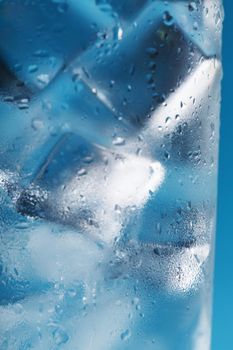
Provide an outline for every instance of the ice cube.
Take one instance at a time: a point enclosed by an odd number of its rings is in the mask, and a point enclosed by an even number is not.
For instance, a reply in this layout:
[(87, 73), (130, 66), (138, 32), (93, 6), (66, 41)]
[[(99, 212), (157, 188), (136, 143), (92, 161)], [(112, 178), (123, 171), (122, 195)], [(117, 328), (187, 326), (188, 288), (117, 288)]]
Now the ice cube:
[(122, 137), (126, 137), (132, 128), (129, 127), (115, 117), (114, 115), (82, 81), (72, 81), (73, 74), (64, 73), (51, 84), (39, 97), (28, 101), (28, 108), (23, 110), (18, 108), (18, 104), (15, 100), (7, 102), (1, 103), (1, 113), (8, 118), (2, 118), (0, 123), (1, 127), (1, 136), (0, 149), (2, 154), (1, 163), (1, 168), (19, 174), (22, 182), (29, 182), (37, 172), (44, 162), (47, 156), (60, 141), (64, 133), (76, 132), (93, 142), (102, 144), (112, 146), (113, 142), (114, 133), (121, 134)]
[(88, 285), (93, 281), (98, 281), (98, 266), (100, 266), (103, 258), (103, 253), (102, 248), (87, 238), (80, 234), (71, 230), (66, 230), (59, 228), (54, 225), (44, 224), (31, 225), (25, 228), (14, 229), (2, 242), (4, 249), (1, 253), (2, 259), (1, 259), (3, 271), (3, 275), (5, 275), (5, 281), (8, 277), (10, 284), (11, 278), (16, 287), (21, 284), (21, 288), (22, 292), (32, 289), (34, 285), (40, 286), (37, 291), (40, 292), (43, 285), (46, 291), (46, 285), (60, 282), (67, 285), (72, 282), (79, 281)]
[(25, 215), (38, 216), (52, 221), (59, 222), (79, 228), (83, 232), (93, 235), (97, 238), (109, 243), (118, 238), (130, 211), (143, 207), (149, 196), (157, 191), (164, 179), (164, 170), (159, 162), (132, 154), (126, 154), (116, 153), (90, 144), (76, 135), (71, 134), (57, 147), (50, 154), (29, 188), (22, 192), (17, 204), (17, 209)]
[(67, 285), (77, 281), (87, 286), (91, 289), (91, 283), (96, 283), (100, 278), (100, 272), (98, 268), (103, 260), (103, 252), (102, 248), (92, 241), (80, 234), (71, 230), (60, 230), (52, 225), (44, 224), (45, 225), (40, 225), (33, 230), (29, 236), (26, 248), (30, 257), (30, 264), (36, 276), (43, 280), (55, 283), (55, 282)]
[[(101, 34), (106, 36), (111, 35), (113, 29), (115, 25), (115, 21), (113, 17), (101, 11), (92, 0), (87, 0), (81, 5), (73, 0), (71, 1), (53, 1), (36, 3), (15, 1), (11, 2), (2, 2), (0, 5), (0, 15), (2, 12), (2, 39), (0, 45), (0, 55), (6, 64), (17, 76), (21, 80), (32, 87), (34, 91), (44, 88), (62, 68), (66, 64), (77, 55), (86, 49), (89, 45), (94, 43)], [(78, 34), (78, 41), (76, 36), (74, 33)], [(15, 14), (20, 13), (20, 16)]]
[[(117, 115), (140, 127), (147, 122), (153, 112), (165, 99), (170, 93), (180, 85), (190, 71), (197, 66), (202, 55), (200, 51), (184, 34), (181, 28), (178, 24), (174, 15), (172, 23), (167, 23), (164, 19), (164, 15), (168, 7), (163, 1), (157, 1), (147, 5), (134, 21), (127, 28), (123, 28), (120, 36), (120, 40), (107, 40), (102, 47), (92, 47), (74, 61), (72, 65), (75, 70), (85, 82), (89, 86), (99, 92), (99, 99), (103, 95), (103, 99)], [(174, 14), (171, 10), (171, 16)]]

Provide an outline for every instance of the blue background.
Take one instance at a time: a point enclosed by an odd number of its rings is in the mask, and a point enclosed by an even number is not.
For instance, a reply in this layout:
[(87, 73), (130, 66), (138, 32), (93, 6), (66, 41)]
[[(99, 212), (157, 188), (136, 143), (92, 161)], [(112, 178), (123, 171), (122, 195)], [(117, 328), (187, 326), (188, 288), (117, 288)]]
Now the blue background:
[(220, 161), (219, 184), (218, 221), (217, 230), (216, 253), (215, 282), (214, 306), (213, 321), (213, 335), (212, 350), (233, 350), (233, 228), (233, 187), (232, 183), (233, 177), (233, 88), (233, 18), (233, 0), (224, 0), (225, 16), (223, 42), (223, 62), (224, 72), (222, 102), (221, 125)]

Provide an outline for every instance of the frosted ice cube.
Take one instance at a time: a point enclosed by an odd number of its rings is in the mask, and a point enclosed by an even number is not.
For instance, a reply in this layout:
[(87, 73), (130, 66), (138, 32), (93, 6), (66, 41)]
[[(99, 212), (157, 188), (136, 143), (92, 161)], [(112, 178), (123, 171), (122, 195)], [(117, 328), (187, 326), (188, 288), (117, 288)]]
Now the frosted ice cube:
[[(76, 347), (83, 349), (109, 349), (109, 346), (114, 349), (118, 347), (122, 342), (122, 336), (136, 320), (134, 307), (132, 304), (130, 296), (125, 296), (125, 290), (117, 286), (110, 289), (104, 288), (96, 294), (91, 302), (87, 303), (86, 298), (82, 298), (69, 294), (69, 290), (58, 289), (23, 301), (19, 304), (3, 306), (0, 307), (1, 314), (0, 327), (0, 344), (2, 349), (5, 343), (6, 349), (17, 350), (22, 346), (26, 347), (29, 346), (35, 350), (50, 349), (56, 349), (60, 346), (65, 349), (72, 350)], [(73, 312), (70, 314), (69, 305), (65, 299), (68, 297), (72, 298), (71, 302)]]
[(127, 265), (126, 271), (131, 271), (135, 279), (136, 275), (143, 283), (151, 285), (157, 289), (173, 295), (181, 293), (186, 293), (191, 290), (196, 288), (202, 283), (204, 276), (204, 267), (208, 260), (210, 251), (210, 247), (208, 243), (198, 244), (194, 244), (189, 246), (180, 244), (170, 244), (142, 243), (131, 240), (126, 249), (122, 251), (123, 261), (123, 265)]
[(103, 260), (104, 251), (92, 241), (80, 234), (71, 230), (64, 230), (60, 232), (51, 225), (47, 224), (40, 225), (33, 230), (29, 236), (26, 248), (30, 257), (30, 265), (33, 270), (34, 274), (42, 280), (53, 282), (60, 282), (67, 285), (72, 282), (79, 281), (87, 286), (91, 289), (91, 284), (97, 282), (100, 278), (100, 272), (98, 268)]
[(38, 225), (31, 225), (24, 229), (20, 236), (18, 231), (15, 230), (15, 239), (3, 240), (4, 250), (1, 255), (4, 268), (9, 276), (14, 274), (19, 283), (27, 283), (30, 281), (31, 284), (40, 283), (45, 286), (47, 282), (51, 283), (60, 282), (68, 284), (74, 281), (80, 281), (87, 284), (94, 280), (98, 280), (98, 267), (103, 259), (103, 253), (102, 248), (97, 245), (92, 241), (80, 234), (71, 230), (66, 230), (59, 228), (54, 225), (44, 224)]
[(124, 224), (127, 220), (131, 210), (142, 208), (152, 193), (156, 192), (163, 181), (165, 175), (163, 167), (160, 163), (147, 158), (131, 154), (114, 153), (109, 150), (97, 147), (74, 135), (70, 135), (67, 139), (52, 151), (44, 165), (38, 172), (31, 186), (23, 192), (17, 203), (18, 210), (23, 214), (42, 217), (52, 221), (59, 222), (79, 228), (83, 232), (109, 243), (114, 241), (119, 236)]

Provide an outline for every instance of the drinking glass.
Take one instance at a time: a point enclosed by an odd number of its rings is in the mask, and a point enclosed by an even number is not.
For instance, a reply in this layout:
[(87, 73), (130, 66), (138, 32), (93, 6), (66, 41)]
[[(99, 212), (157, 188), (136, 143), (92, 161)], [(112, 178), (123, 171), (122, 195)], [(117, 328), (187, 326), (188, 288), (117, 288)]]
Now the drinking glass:
[(221, 67), (221, 35), (223, 14), (221, 0), (41, 0), (1, 0), (0, 5), (0, 209), (0, 349), (8, 350), (210, 350), (211, 328), (211, 304), (215, 230), (218, 158)]

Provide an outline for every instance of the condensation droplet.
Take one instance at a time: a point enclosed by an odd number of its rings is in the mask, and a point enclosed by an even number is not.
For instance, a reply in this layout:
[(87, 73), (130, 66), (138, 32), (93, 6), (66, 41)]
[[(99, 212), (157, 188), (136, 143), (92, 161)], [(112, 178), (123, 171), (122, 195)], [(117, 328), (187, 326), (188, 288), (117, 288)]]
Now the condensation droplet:
[(117, 137), (114, 137), (113, 142), (112, 141), (113, 145), (117, 146), (121, 146), (125, 144), (125, 139), (119, 136), (115, 136)]
[(165, 123), (168, 124), (171, 122), (171, 118), (169, 117), (168, 116), (165, 120)]
[(36, 131), (43, 128), (44, 126), (44, 124), (42, 120), (37, 118), (33, 118), (35, 119), (32, 119), (31, 125), (32, 129)]
[(154, 57), (158, 55), (158, 50), (154, 47), (149, 47), (146, 49), (146, 53), (151, 57)]
[(47, 85), (49, 82), (49, 75), (47, 74), (41, 74), (37, 76), (37, 80), (40, 84), (45, 85)]
[(29, 65), (28, 67), (28, 71), (29, 73), (33, 73), (37, 71), (38, 70), (38, 66), (36, 65)]
[(197, 4), (193, 1), (191, 1), (188, 5), (188, 7), (189, 11), (193, 11), (197, 10)]
[(171, 26), (174, 22), (173, 16), (168, 12), (170, 11), (165, 11), (163, 15), (163, 21), (166, 26)]
[(87, 174), (87, 170), (85, 168), (81, 168), (78, 172), (78, 176), (83, 176)]
[(59, 345), (67, 343), (68, 339), (69, 341), (69, 337), (68, 334), (65, 332), (66, 331), (60, 328), (57, 328), (53, 333), (53, 337), (56, 344)]
[(29, 104), (29, 102), (28, 98), (24, 98), (18, 101), (18, 108), (21, 109), (28, 109), (29, 107), (28, 102)]
[(128, 329), (121, 334), (121, 339), (122, 341), (126, 341), (130, 338), (131, 334), (129, 330)]

